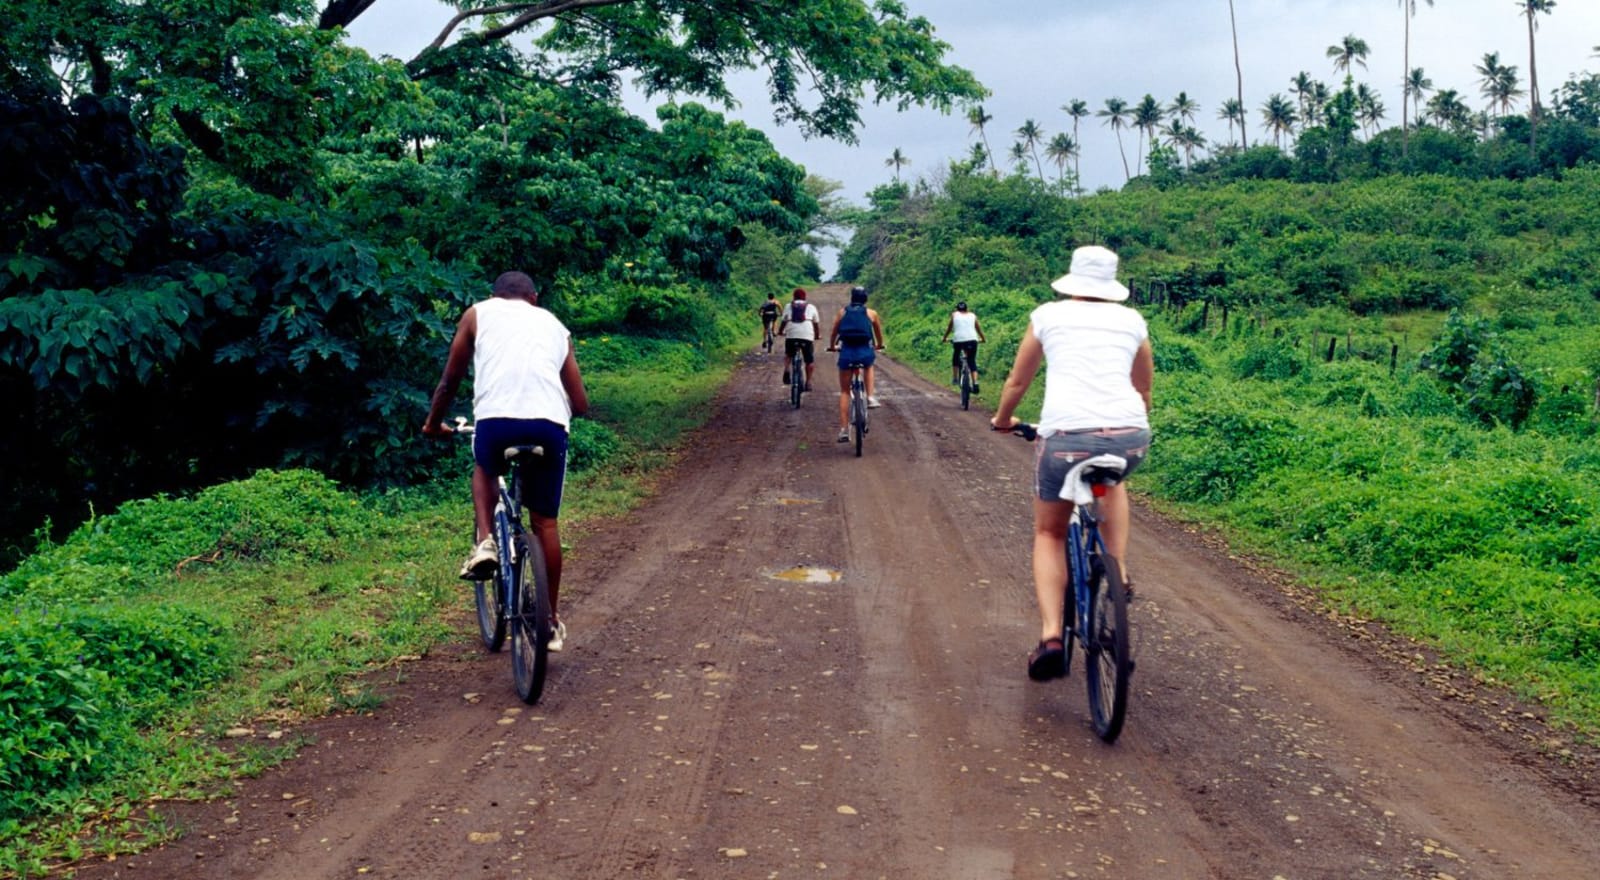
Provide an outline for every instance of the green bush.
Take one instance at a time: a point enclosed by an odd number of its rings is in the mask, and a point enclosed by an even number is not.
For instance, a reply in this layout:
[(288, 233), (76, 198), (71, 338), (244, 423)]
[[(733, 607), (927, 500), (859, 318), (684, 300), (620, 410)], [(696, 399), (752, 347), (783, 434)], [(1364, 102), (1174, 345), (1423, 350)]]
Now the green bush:
[(615, 431), (601, 423), (586, 419), (574, 419), (569, 436), (568, 467), (575, 472), (583, 472), (601, 466), (621, 449), (622, 441)]

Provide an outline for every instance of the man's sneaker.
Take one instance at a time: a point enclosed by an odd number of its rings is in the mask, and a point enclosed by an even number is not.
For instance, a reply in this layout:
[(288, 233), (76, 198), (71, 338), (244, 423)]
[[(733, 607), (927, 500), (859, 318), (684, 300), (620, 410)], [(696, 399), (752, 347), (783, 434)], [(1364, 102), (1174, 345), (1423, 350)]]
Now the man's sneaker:
[(791, 382), (791, 377), (789, 371), (785, 370), (782, 375), (782, 384), (787, 385)]
[(882, 405), (876, 397), (868, 396), (868, 408), (878, 408)]
[(971, 392), (973, 394), (977, 394), (981, 391), (978, 383), (974, 382), (972, 385)]
[(841, 428), (837, 438), (837, 442), (842, 443), (849, 442), (849, 432), (847, 428)]
[(493, 538), (485, 538), (475, 548), (462, 565), (460, 575), (461, 579), (476, 581), (488, 580), (493, 576), (498, 566), (497, 550)]
[(561, 652), (564, 648), (564, 642), (567, 632), (564, 622), (557, 621), (547, 644), (547, 650), (550, 652)]

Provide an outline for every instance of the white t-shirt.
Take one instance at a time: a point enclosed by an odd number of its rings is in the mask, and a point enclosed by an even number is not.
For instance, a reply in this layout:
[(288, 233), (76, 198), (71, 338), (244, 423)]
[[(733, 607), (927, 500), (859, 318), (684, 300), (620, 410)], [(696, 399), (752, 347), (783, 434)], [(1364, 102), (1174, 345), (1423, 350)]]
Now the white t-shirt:
[(1037, 307), (1030, 317), (1034, 334), (1043, 347), (1046, 364), (1045, 394), (1039, 429), (1048, 432), (1118, 427), (1150, 427), (1143, 399), (1132, 384), (1130, 374), (1135, 355), (1148, 336), (1147, 323), (1137, 311), (1117, 303), (1068, 299), (1050, 302)]
[(548, 311), (523, 300), (495, 297), (475, 304), (476, 332), (474, 343), (474, 419), (496, 418), (545, 419), (567, 427), (571, 419), (571, 402), (561, 381), (561, 372), (570, 348), (570, 334), (557, 318)]
[(979, 337), (976, 329), (977, 325), (976, 315), (970, 311), (966, 312), (956, 311), (951, 314), (952, 329), (951, 342), (960, 342), (977, 341)]
[(790, 319), (783, 336), (788, 339), (815, 340), (816, 336), (815, 329), (817, 325), (811, 322), (820, 322), (820, 314), (815, 306), (807, 302), (805, 309), (805, 320), (800, 322), (792, 321), (792, 306), (785, 306), (784, 318)]

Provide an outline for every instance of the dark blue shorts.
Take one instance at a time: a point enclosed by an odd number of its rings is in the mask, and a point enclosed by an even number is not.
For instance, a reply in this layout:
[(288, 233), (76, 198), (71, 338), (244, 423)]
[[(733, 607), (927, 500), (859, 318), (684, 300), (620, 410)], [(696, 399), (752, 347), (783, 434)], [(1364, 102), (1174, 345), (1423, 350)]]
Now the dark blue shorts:
[(875, 349), (871, 344), (861, 345), (846, 345), (841, 343), (838, 358), (838, 365), (841, 370), (852, 369), (856, 367), (871, 367), (875, 362)]
[(537, 445), (543, 447), (543, 455), (524, 459), (522, 465), (523, 486), (522, 491), (524, 507), (539, 515), (551, 519), (558, 517), (563, 491), (568, 445), (568, 433), (561, 425), (545, 419), (529, 420), (502, 418), (490, 418), (476, 422), (473, 444), (474, 461), (493, 477), (507, 474), (509, 466), (504, 456), (505, 450), (514, 446)]

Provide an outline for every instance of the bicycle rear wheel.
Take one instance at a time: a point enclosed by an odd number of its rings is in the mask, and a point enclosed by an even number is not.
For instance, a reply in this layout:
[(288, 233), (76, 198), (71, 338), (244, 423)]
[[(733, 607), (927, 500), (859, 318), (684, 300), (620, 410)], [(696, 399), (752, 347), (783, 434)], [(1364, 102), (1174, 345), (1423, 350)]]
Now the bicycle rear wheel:
[(964, 363), (960, 369), (960, 394), (961, 406), (963, 410), (968, 410), (970, 401), (972, 382), (971, 372)]
[(533, 535), (523, 531), (517, 537), (519, 552), (518, 599), (512, 617), (512, 661), (514, 685), (519, 698), (529, 704), (536, 703), (542, 695), (548, 668), (548, 646), (553, 626), (547, 569), (541, 544)]
[[(478, 626), (481, 640), (488, 651), (497, 653), (503, 647), (507, 633), (506, 616), (502, 600), (506, 594), (502, 582), (506, 570), (504, 566), (497, 566), (494, 575), (487, 579), (473, 581)], [(497, 544), (503, 557), (506, 544), (501, 536), (508, 534), (508, 529), (503, 522), (504, 514), (497, 514), (494, 525)]]
[(864, 437), (867, 430), (867, 404), (864, 392), (858, 388), (852, 394), (851, 400), (852, 418), (854, 429), (855, 457), (862, 457)]
[(1133, 669), (1127, 613), (1127, 594), (1118, 562), (1112, 557), (1099, 557), (1091, 563), (1091, 600), (1085, 648), (1087, 693), (1094, 731), (1106, 743), (1114, 742), (1123, 727), (1126, 715), (1129, 681)]
[(801, 404), (801, 398), (804, 387), (804, 363), (798, 351), (791, 359), (790, 371), (791, 377), (791, 401), (794, 408), (799, 408)]

